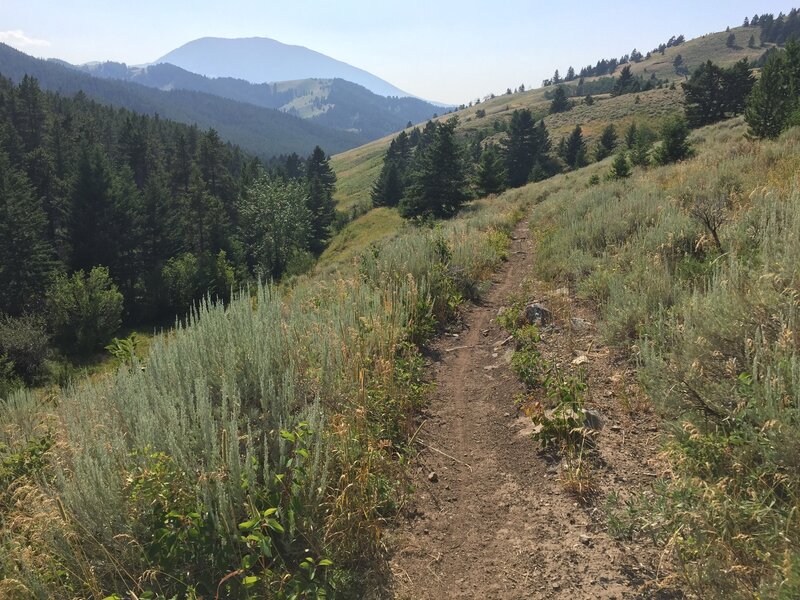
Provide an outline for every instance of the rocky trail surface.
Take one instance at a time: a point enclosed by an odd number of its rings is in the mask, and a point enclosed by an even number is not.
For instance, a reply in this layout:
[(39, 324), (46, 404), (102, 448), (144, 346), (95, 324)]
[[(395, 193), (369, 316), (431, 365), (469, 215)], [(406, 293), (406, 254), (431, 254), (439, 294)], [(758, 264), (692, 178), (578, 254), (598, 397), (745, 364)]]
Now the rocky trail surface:
[(514, 347), (507, 333), (495, 322), (499, 310), (522, 292), (525, 279), (535, 276), (535, 258), (526, 222), (515, 230), (510, 258), (495, 275), (492, 287), (480, 304), (465, 310), (462, 330), (445, 335), (431, 348), (429, 362), (435, 392), (416, 439), (420, 449), (414, 479), (416, 491), (406, 519), (387, 541), (392, 550), (390, 582), (386, 597), (402, 600), (461, 598), (511, 599), (544, 598), (671, 598), (680, 596), (652, 583), (664, 579), (662, 558), (654, 547), (618, 541), (609, 535), (603, 505), (611, 492), (624, 498), (645, 487), (663, 468), (658, 458), (658, 422), (636, 385), (628, 365), (601, 343), (590, 312), (562, 289), (551, 293), (534, 280), (527, 285), (526, 300), (542, 302), (553, 313), (555, 323), (542, 329), (541, 353), (566, 369), (583, 370), (589, 392), (588, 405), (602, 414), (603, 427), (598, 438), (598, 453), (593, 478), (600, 492), (590, 502), (581, 502), (565, 487), (563, 466), (557, 459), (541, 454), (531, 438), (532, 423), (514, 403), (525, 390), (509, 366)]

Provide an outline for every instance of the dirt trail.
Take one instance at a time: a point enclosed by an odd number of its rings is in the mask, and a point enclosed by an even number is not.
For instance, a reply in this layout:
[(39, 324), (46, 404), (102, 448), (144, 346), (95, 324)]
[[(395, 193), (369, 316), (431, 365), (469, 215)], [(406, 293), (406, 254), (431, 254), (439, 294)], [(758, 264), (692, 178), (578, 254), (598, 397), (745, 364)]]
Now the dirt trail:
[(547, 296), (534, 285), (533, 298), (544, 301), (556, 315), (555, 327), (543, 331), (542, 353), (569, 368), (578, 348), (588, 350), (585, 365), (591, 398), (589, 405), (600, 410), (606, 423), (598, 441), (603, 465), (596, 475), (602, 497), (588, 506), (580, 505), (562, 484), (560, 466), (539, 454), (530, 436), (531, 421), (515, 409), (514, 398), (524, 390), (508, 365), (513, 343), (501, 344), (509, 336), (494, 322), (498, 312), (521, 287), (523, 280), (533, 275), (535, 267), (526, 223), (515, 229), (511, 258), (498, 273), (482, 304), (466, 310), (463, 331), (443, 337), (432, 349), (431, 370), (437, 389), (418, 438), (424, 445), (415, 477), (416, 492), (407, 523), (391, 536), (391, 599), (485, 598), (489, 599), (674, 597), (661, 592), (646, 591), (642, 584), (655, 578), (660, 556), (651, 548), (629, 547), (608, 536), (601, 508), (604, 497), (612, 490), (625, 495), (649, 482), (658, 469), (656, 419), (639, 405), (638, 393), (623, 365), (599, 343), (589, 314), (563, 293)]

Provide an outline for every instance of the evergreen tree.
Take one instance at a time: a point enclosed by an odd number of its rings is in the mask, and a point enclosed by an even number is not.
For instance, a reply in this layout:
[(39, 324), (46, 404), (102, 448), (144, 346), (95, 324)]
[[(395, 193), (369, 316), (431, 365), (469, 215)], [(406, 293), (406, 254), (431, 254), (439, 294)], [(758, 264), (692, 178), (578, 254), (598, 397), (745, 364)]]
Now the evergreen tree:
[(726, 113), (732, 115), (742, 114), (746, 108), (747, 100), (752, 91), (755, 82), (755, 78), (752, 74), (748, 59), (743, 59), (723, 71), (724, 84), (724, 105)]
[(610, 124), (605, 127), (599, 139), (595, 152), (596, 161), (601, 161), (612, 154), (617, 142), (617, 135), (616, 130), (613, 124)]
[(731, 115), (740, 114), (744, 109), (746, 99), (752, 88), (754, 81), (747, 59), (743, 59), (727, 69), (723, 69), (709, 61), (699, 66), (688, 81), (682, 84), (685, 94), (685, 110), (688, 123), (693, 127), (698, 127), (719, 121)]
[(631, 174), (631, 168), (628, 160), (627, 153), (623, 151), (617, 153), (612, 163), (610, 174), (609, 174), (612, 179), (623, 179), (629, 177)]
[(188, 192), (180, 194), (177, 199), (181, 218), (181, 236), (184, 249), (190, 251), (196, 256), (201, 256), (206, 253), (215, 254), (226, 246), (229, 227), (226, 211), (220, 200), (209, 192), (197, 165), (193, 164), (190, 175)]
[(776, 138), (784, 129), (791, 113), (796, 110), (797, 102), (789, 66), (783, 53), (775, 53), (770, 56), (762, 70), (760, 79), (754, 86), (745, 111), (745, 118), (750, 128), (751, 133), (762, 138)]
[(101, 256), (105, 264), (113, 254), (116, 241), (113, 237), (113, 218), (112, 201), (114, 178), (112, 167), (106, 155), (98, 145), (83, 146), (79, 159), (73, 187), (71, 210), (71, 236), (72, 252), (71, 269), (87, 271), (98, 264)]
[(568, 100), (564, 86), (560, 85), (556, 88), (550, 108), (550, 114), (554, 114), (568, 111), (571, 107), (569, 100)]
[(407, 218), (431, 216), (438, 218), (445, 218), (453, 216), (467, 199), (465, 190), (466, 179), (461, 149), (456, 141), (455, 132), (458, 118), (453, 118), (448, 121), (434, 126), (433, 138), (430, 143), (418, 150), (415, 157), (411, 180), (405, 196), (400, 205), (400, 213)]
[(336, 176), (330, 166), (329, 159), (321, 148), (317, 146), (308, 160), (306, 173), (308, 189), (307, 207), (311, 215), (310, 234), (310, 241), (309, 246), (312, 252), (319, 254), (326, 247), (331, 235), (331, 227), (335, 218), (335, 202), (333, 198), (336, 184)]
[(637, 139), (637, 135), (638, 131), (636, 123), (634, 121), (628, 128), (625, 133), (625, 144), (628, 150), (632, 149)]
[(563, 157), (568, 166), (573, 169), (579, 168), (587, 164), (586, 157), (586, 146), (580, 125), (576, 125), (576, 127), (567, 139), (564, 146)]
[(731, 49), (736, 48), (736, 38), (734, 33), (730, 33), (727, 38), (726, 41), (726, 46)]
[(590, 94), (586, 96), (584, 102), (587, 106), (592, 106), (595, 102), (594, 98)]
[(509, 127), (508, 135), (502, 146), (502, 154), (505, 166), (506, 178), (508, 187), (518, 187), (527, 183), (535, 165), (550, 149), (549, 135), (542, 121), (536, 125), (531, 112), (527, 109), (513, 111)]
[(658, 148), (655, 154), (655, 159), (658, 164), (667, 164), (679, 161), (689, 157), (691, 153), (691, 149), (688, 140), (689, 130), (686, 121), (683, 117), (679, 116), (666, 121), (662, 128), (660, 138), (661, 144)]
[(622, 70), (619, 77), (616, 81), (612, 92), (612, 96), (617, 96), (640, 91), (640, 83), (632, 73), (630, 65), (626, 65)]
[(55, 266), (52, 247), (47, 240), (47, 223), (46, 216), (40, 204), (34, 197), (26, 176), (12, 167), (5, 152), (0, 149), (0, 313), (15, 315), (38, 308), (42, 303), (49, 276)]
[(481, 156), (477, 169), (476, 185), (481, 196), (499, 193), (504, 190), (505, 174), (503, 170), (502, 158), (494, 145), (488, 145), (484, 150)]
[(756, 48), (756, 41), (754, 35), (751, 35), (748, 41), (748, 47), (752, 49)]
[(725, 117), (725, 96), (723, 71), (720, 67), (714, 64), (710, 60), (696, 68), (689, 81), (681, 83), (685, 96), (685, 107), (686, 117), (690, 126), (698, 127), (719, 121)]
[(294, 180), (300, 179), (303, 175), (303, 162), (297, 153), (292, 153), (287, 158), (285, 165), (285, 170), (286, 178)]
[(410, 138), (405, 132), (401, 132), (398, 137), (392, 140), (389, 148), (384, 158), (384, 162), (381, 172), (373, 185), (371, 192), (372, 205), (376, 207), (383, 206), (396, 207), (404, 195), (406, 184), (407, 174), (411, 153), (411, 147)]
[(44, 100), (44, 95), (39, 86), (38, 82), (35, 78), (25, 75), (19, 84), (13, 106), (13, 120), (15, 128), (21, 140), (24, 152), (30, 152), (41, 145), (45, 141), (46, 127), (46, 116)]

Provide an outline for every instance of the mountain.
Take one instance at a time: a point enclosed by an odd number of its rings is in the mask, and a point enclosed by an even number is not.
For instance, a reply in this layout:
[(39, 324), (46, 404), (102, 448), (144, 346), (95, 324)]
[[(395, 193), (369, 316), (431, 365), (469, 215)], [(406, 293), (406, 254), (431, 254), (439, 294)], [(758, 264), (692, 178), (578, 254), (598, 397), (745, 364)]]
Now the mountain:
[(102, 103), (168, 119), (215, 129), (223, 139), (236, 143), (245, 150), (262, 158), (295, 152), (306, 156), (318, 144), (328, 153), (339, 152), (357, 146), (369, 139), (357, 133), (337, 130), (272, 109), (196, 91), (182, 90), (163, 91), (132, 82), (101, 79), (65, 66), (63, 62), (42, 60), (31, 57), (4, 44), (0, 44), (0, 74), (18, 83), (25, 74), (38, 78), (41, 88), (70, 96), (82, 92), (88, 97)]
[(309, 79), (272, 83), (253, 84), (245, 80), (230, 77), (212, 78), (197, 74), (168, 63), (163, 63), (142, 67), (131, 67), (121, 63), (108, 62), (83, 65), (74, 67), (96, 77), (127, 81), (168, 91), (181, 89), (206, 93), (266, 108), (276, 109), (335, 129), (356, 132), (366, 141), (379, 138), (404, 128), (408, 122), (417, 123), (429, 119), (442, 109), (432, 104), (412, 97), (385, 97), (374, 93), (362, 86), (342, 79)]
[(154, 63), (170, 63), (191, 72), (213, 77), (234, 77), (257, 83), (320, 78), (325, 79), (342, 79), (358, 84), (379, 95), (405, 97), (411, 95), (368, 72), (304, 47), (284, 44), (273, 39), (260, 37), (232, 39), (207, 37), (189, 42), (161, 57)]

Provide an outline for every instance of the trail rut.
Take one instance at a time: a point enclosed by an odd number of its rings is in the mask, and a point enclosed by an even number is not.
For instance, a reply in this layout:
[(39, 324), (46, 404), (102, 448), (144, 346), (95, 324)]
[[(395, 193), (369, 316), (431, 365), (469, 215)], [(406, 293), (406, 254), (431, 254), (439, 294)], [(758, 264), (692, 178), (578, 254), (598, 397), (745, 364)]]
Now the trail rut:
[[(481, 303), (466, 310), (463, 331), (442, 337), (431, 350), (430, 371), (436, 389), (418, 436), (421, 449), (415, 474), (416, 493), (406, 521), (390, 537), (388, 544), (393, 550), (389, 599), (491, 598), (496, 599), (548, 598), (597, 598), (680, 597), (647, 584), (659, 576), (660, 555), (652, 548), (624, 544), (609, 537), (600, 505), (604, 496), (614, 489), (624, 497), (647, 483), (658, 469), (656, 419), (646, 408), (634, 409), (638, 392), (624, 364), (599, 343), (588, 312), (568, 296), (547, 296), (557, 317), (555, 329), (543, 331), (542, 352), (569, 367), (577, 347), (587, 349), (586, 375), (591, 393), (590, 405), (602, 411), (606, 426), (599, 440), (602, 468), (596, 475), (603, 494), (594, 504), (583, 506), (561, 485), (559, 465), (539, 454), (531, 437), (531, 421), (515, 409), (514, 398), (524, 390), (508, 364), (514, 347), (495, 320), (499, 310), (519, 290), (524, 279), (533, 275), (536, 263), (525, 222), (515, 229), (509, 260), (495, 276), (492, 287)], [(534, 282), (532, 295), (545, 294)], [(575, 333), (572, 324), (579, 324), (582, 331)]]

